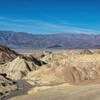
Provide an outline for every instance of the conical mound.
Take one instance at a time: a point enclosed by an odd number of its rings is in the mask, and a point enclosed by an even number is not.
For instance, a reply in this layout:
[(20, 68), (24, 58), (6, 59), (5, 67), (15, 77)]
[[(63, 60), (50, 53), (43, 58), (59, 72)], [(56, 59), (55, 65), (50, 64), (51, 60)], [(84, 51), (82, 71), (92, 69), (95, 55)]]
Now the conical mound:
[(23, 79), (22, 78), (27, 75), (27, 73), (37, 69), (38, 67), (44, 64), (45, 63), (41, 61), (34, 58), (35, 57), (30, 57), (20, 56), (18, 57), (11, 62), (10, 62), (5, 65), (6, 66), (5, 69), (6, 69), (5, 72), (6, 73), (8, 74), (6, 75), (12, 79), (17, 80)]

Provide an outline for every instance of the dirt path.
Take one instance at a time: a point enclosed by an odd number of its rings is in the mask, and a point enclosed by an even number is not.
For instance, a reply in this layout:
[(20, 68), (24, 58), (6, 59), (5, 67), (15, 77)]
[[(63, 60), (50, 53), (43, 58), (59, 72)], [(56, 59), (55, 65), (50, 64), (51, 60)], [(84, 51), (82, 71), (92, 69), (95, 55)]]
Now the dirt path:
[(31, 95), (27, 95), (11, 98), (13, 99), (8, 99), (11, 100), (100, 100), (100, 85), (98, 84), (99, 85), (95, 85), (85, 86), (77, 87), (69, 91), (63, 88), (61, 89), (62, 88), (58, 89), (60, 88), (56, 89), (58, 88), (54, 89), (51, 89), (38, 93)]

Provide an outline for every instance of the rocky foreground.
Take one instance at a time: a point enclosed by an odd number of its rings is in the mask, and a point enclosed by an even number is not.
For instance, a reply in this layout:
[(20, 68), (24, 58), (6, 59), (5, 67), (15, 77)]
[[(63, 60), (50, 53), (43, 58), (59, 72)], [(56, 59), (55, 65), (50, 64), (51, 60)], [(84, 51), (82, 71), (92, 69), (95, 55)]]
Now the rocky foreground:
[[(1, 53), (0, 58), (0, 99), (5, 99), (7, 97), (8, 99), (9, 95), (15, 96), (14, 95), (18, 94), (22, 94), (26, 93), (31, 86), (31, 85), (27, 83), (28, 82), (22, 80), (24, 76), (25, 77), (28, 73), (29, 72), (34, 71), (40, 67), (41, 66), (45, 64), (46, 64), (46, 63), (35, 58), (31, 56), (26, 56), (19, 54), (14, 51), (13, 51), (8, 48), (4, 46), (0, 46), (0, 55)], [(24, 88), (25, 86), (25, 90)], [(13, 93), (15, 94), (12, 94)]]
[(8, 78), (3, 74), (0, 74), (0, 100), (4, 98), (5, 96), (9, 95), (10, 90), (11, 91), (13, 91), (17, 90), (17, 85), (16, 87), (15, 82)]
[[(53, 52), (49, 51), (33, 52), (35, 53), (29, 55), (25, 55), (19, 54), (15, 52), (4, 46), (0, 46), (1, 49), (0, 54), (5, 54), (5, 56), (0, 55), (1, 60), (0, 67), (0, 99), (2, 99), (6, 100), (9, 98), (20, 95), (27, 95), (25, 96), (21, 96), (21, 98), (17, 97), (10, 100), (27, 100), (29, 97), (29, 100), (35, 99), (36, 100), (40, 100), (39, 98), (38, 95), (42, 96), (43, 95), (47, 98), (46, 100), (48, 100), (50, 96), (55, 97), (49, 100), (65, 100), (68, 98), (71, 100), (80, 100), (80, 96), (78, 91), (83, 94), (88, 98), (87, 95), (91, 98), (90, 95), (94, 93), (99, 93), (99, 90), (94, 87), (98, 86), (99, 88), (100, 76), (100, 50), (93, 51), (87, 50), (79, 50), (59, 51)], [(99, 84), (95, 86), (93, 86), (93, 91), (95, 92), (91, 92), (92, 86), (90, 85), (88, 89), (89, 84)], [(76, 95), (79, 97), (75, 99), (73, 98), (72, 98), (72, 96)], [(84, 88), (81, 92), (80, 90), (83, 86)], [(88, 90), (87, 94), (84, 94), (86, 90), (87, 92)], [(73, 90), (77, 91), (74, 94)], [(87, 100), (93, 100), (91, 99), (84, 99)], [(59, 95), (62, 97), (59, 99)], [(37, 93), (41, 93), (40, 94), (37, 95)], [(41, 94), (42, 91), (44, 94)], [(100, 100), (98, 99), (93, 99), (96, 100)], [(40, 98), (43, 100), (45, 100), (44, 99)]]

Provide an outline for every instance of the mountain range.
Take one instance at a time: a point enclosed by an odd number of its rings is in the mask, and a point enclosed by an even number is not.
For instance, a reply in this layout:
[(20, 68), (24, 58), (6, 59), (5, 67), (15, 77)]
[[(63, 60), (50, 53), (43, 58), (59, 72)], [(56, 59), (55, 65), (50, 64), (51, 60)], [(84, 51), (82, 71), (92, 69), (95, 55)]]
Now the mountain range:
[(30, 34), (23, 32), (6, 31), (0, 31), (0, 43), (1, 45), (5, 45), (13, 49), (96, 49), (100, 48), (100, 34), (96, 35), (90, 34), (92, 35), (86, 34), (70, 34), (66, 33), (56, 34), (52, 34), (36, 35)]

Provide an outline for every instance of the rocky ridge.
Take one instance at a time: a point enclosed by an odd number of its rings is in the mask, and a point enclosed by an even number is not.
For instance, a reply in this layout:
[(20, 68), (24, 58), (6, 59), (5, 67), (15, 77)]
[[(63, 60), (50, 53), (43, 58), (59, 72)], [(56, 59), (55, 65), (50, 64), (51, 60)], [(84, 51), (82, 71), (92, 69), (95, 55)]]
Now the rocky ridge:
[[(12, 80), (16, 81), (17, 82), (24, 79), (25, 80), (30, 84), (36, 86), (50, 85), (65, 83), (74, 84), (88, 84), (89, 82), (93, 83), (94, 82), (99, 82), (100, 74), (100, 54), (86, 49), (87, 50), (79, 50), (59, 51), (55, 52), (48, 51), (38, 52), (27, 56), (23, 55), (19, 55), (11, 61), (8, 62), (4, 64), (0, 65), (0, 80), (1, 78), (0, 85), (1, 87), (0, 87), (2, 91), (1, 92), (1, 97), (6, 95), (6, 89), (10, 89), (7, 93), (9, 94), (12, 90), (13, 89), (5, 86), (6, 83), (9, 87), (9, 83), (13, 88), (14, 85), (16, 87), (15, 90), (17, 89), (17, 84), (15, 85)], [(2, 90), (4, 90), (2, 87), (2, 86), (5, 87), (5, 91)], [(3, 83), (2, 85), (2, 81), (3, 79)], [(8, 53), (10, 52), (5, 52)], [(8, 82), (12, 82), (10, 83)]]
[(0, 63), (3, 63), (11, 61), (15, 59), (19, 54), (16, 52), (12, 50), (5, 46), (1, 45), (0, 46)]
[[(13, 92), (11, 91), (16, 91), (20, 88), (17, 88), (19, 87), (21, 88), (25, 90), (22, 90), (23, 91), (27, 91), (26, 87), (29, 86), (27, 82), (25, 81), (22, 86), (21, 83), (18, 82), (24, 78), (22, 77), (25, 77), (28, 73), (36, 70), (40, 68), (39, 67), (45, 64), (46, 64), (46, 63), (30, 55), (31, 56), (25, 56), (21, 54), (19, 54), (5, 46), (0, 46), (0, 53), (2, 54), (6, 54), (2, 56), (0, 56), (1, 59), (0, 60), (1, 64), (0, 65), (0, 98), (3, 98), (7, 96), (11, 93)], [(25, 85), (26, 83), (26, 85), (25, 89), (23, 87), (23, 85)]]
[(11, 62), (7, 63), (4, 65), (3, 66), (6, 70), (3, 71), (8, 74), (7, 75), (7, 76), (14, 80), (19, 80), (23, 78), (23, 77), (27, 75), (28, 72), (34, 71), (38, 69), (38, 68), (44, 64), (46, 64), (42, 61), (38, 60), (35, 58), (31, 56), (30, 57), (20, 56), (18, 57)]

